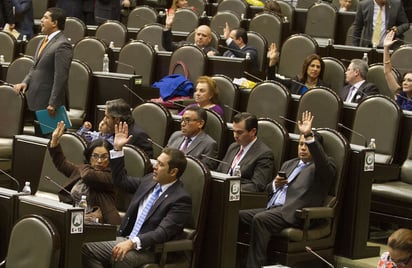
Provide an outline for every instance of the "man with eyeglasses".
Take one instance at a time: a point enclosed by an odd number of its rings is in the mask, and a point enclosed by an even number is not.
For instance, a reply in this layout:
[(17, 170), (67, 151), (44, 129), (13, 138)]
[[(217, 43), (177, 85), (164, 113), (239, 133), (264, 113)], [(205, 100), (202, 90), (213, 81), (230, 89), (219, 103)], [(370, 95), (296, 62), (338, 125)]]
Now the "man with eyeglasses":
[(379, 261), (377, 268), (412, 268), (412, 230), (401, 228), (394, 232), (388, 239), (387, 245), (388, 247), (388, 251), (383, 253)]
[(235, 142), (230, 145), (224, 157), (216, 170), (219, 172), (227, 173), (231, 175), (241, 175), (241, 191), (259, 192), (264, 191), (265, 187), (272, 180), (274, 159), (272, 151), (259, 139), (257, 138), (258, 126), (258, 121), (255, 115), (243, 112), (245, 113), (237, 113), (233, 119), (233, 134)]
[(197, 106), (189, 106), (187, 108), (182, 116), (181, 123), (181, 130), (173, 133), (169, 139), (167, 147), (176, 148), (188, 155), (190, 155), (200, 160), (211, 170), (215, 169), (218, 163), (218, 162), (210, 158), (217, 158), (218, 154), (217, 145), (216, 141), (213, 139), (203, 130), (207, 121), (207, 114), (205, 110)]

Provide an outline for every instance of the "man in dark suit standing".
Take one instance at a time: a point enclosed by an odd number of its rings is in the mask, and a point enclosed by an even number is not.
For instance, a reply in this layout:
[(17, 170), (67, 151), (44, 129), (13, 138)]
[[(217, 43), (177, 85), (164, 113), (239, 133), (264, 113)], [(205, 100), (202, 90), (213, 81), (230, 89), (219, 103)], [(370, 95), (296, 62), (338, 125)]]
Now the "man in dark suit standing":
[(230, 145), (222, 161), (219, 165), (216, 171), (241, 176), (241, 191), (262, 192), (273, 177), (273, 171), (274, 159), (272, 151), (259, 139), (257, 138), (258, 126), (258, 121), (255, 115), (248, 113), (237, 113), (233, 119), (233, 133), (235, 142)]
[[(219, 51), (215, 48), (211, 46), (212, 36), (212, 32), (211, 28), (207, 25), (200, 25), (195, 29), (194, 45), (195, 45), (204, 51), (206, 55), (210, 56), (214, 56), (219, 55)], [(168, 51), (173, 51), (182, 46), (186, 44), (190, 44), (191, 43), (186, 41), (174, 42), (172, 40), (172, 35), (171, 28), (173, 24), (175, 16), (174, 12), (168, 13), (166, 19), (165, 23), (165, 27), (162, 33), (162, 44), (164, 48)]]
[(11, 29), (14, 29), (14, 22), (13, 9), (12, 1), (10, 0), (1, 0), (0, 3), (0, 29), (2, 29), (5, 25), (7, 23), (10, 25)]
[(379, 94), (379, 89), (372, 83), (370, 83), (365, 80), (367, 75), (368, 69), (368, 65), (363, 60), (357, 59), (353, 59), (347, 69), (345, 74), (346, 76), (346, 81), (348, 84), (342, 88), (339, 94), (341, 98), (344, 102), (351, 103), (358, 103), (364, 98), (370, 95)]
[[(34, 59), (34, 65), (21, 83), (14, 86), (16, 92), (23, 91), (26, 96), (28, 109), (32, 111), (31, 115), (34, 119), (34, 111), (47, 109), (50, 116), (55, 116), (57, 108), (64, 105), (68, 108), (68, 79), (72, 56), (72, 46), (62, 32), (65, 26), (66, 16), (61, 8), (49, 8), (43, 16), (41, 20), (41, 33), (47, 35), (43, 41), (38, 46)], [(40, 127), (35, 123), (35, 129), (36, 135), (41, 136)]]
[[(388, 30), (395, 30), (397, 38), (403, 38), (403, 33), (409, 29), (409, 22), (402, 4), (400, 0), (364, 0), (359, 2), (355, 19), (353, 24), (354, 28), (352, 42), (354, 46), (372, 47), (373, 43), (378, 47), (383, 47), (383, 41)], [(363, 38), (361, 36), (363, 30)]]
[(188, 155), (190, 155), (198, 159), (211, 170), (215, 169), (217, 165), (217, 161), (211, 159), (206, 157), (217, 158), (217, 145), (216, 141), (203, 131), (205, 125), (207, 121), (207, 114), (205, 110), (197, 106), (189, 106), (185, 111), (181, 119), (181, 130), (173, 133), (169, 139), (167, 147), (176, 148)]
[(258, 53), (256, 48), (248, 45), (248, 40), (247, 31), (243, 28), (237, 28), (230, 30), (228, 23), (226, 23), (224, 30), (224, 36), (226, 40), (225, 42), (229, 49), (224, 52), (223, 56), (230, 57), (244, 58), (249, 57), (251, 61), (251, 65), (254, 70), (258, 70)]
[(267, 246), (273, 234), (277, 234), (285, 228), (292, 227), (301, 227), (302, 222), (295, 217), (295, 210), (307, 207), (313, 207), (322, 205), (328, 193), (331, 184), (336, 173), (336, 167), (334, 161), (325, 154), (322, 145), (322, 137), (318, 134), (312, 132), (312, 125), (313, 117), (310, 112), (305, 111), (302, 116), (302, 121), (298, 122), (300, 137), (298, 148), (298, 157), (287, 161), (282, 165), (281, 169), (287, 176), (276, 176), (272, 183), (268, 185), (268, 192), (272, 195), (266, 208), (242, 210), (239, 212), (240, 230), (246, 229), (250, 231), (250, 245), (247, 260), (247, 268), (261, 267), (266, 264), (266, 256)]
[(187, 162), (184, 154), (177, 149), (165, 148), (157, 159), (153, 172), (139, 179), (127, 176), (124, 164), (124, 158), (123, 147), (129, 140), (127, 124), (121, 122), (115, 128), (114, 150), (110, 151), (111, 158), (110, 163), (114, 184), (124, 190), (134, 194), (123, 221), (119, 228), (119, 235), (115, 241), (98, 242), (84, 244), (82, 251), (82, 263), (84, 268), (111, 267), (113, 261), (128, 267), (137, 267), (155, 260), (154, 252), (150, 249), (153, 245), (178, 238), (183, 233), (183, 228), (191, 218), (191, 199), (188, 193), (184, 190), (183, 185), (179, 178), (186, 168)]

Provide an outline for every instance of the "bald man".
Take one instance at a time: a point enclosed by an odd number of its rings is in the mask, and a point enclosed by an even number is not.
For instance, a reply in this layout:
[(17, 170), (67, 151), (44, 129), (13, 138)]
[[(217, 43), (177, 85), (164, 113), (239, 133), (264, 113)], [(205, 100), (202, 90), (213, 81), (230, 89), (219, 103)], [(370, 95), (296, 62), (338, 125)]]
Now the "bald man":
[[(219, 51), (215, 48), (210, 45), (212, 38), (212, 32), (210, 27), (206, 25), (200, 25), (195, 31), (195, 37), (194, 44), (203, 50), (208, 56), (212, 56), (219, 55)], [(173, 24), (174, 20), (174, 13), (168, 13), (167, 16), (165, 26), (162, 37), (162, 44), (164, 48), (168, 51), (173, 51), (182, 46), (186, 44), (191, 44), (186, 41), (176, 42), (172, 42), (172, 37), (171, 28)]]

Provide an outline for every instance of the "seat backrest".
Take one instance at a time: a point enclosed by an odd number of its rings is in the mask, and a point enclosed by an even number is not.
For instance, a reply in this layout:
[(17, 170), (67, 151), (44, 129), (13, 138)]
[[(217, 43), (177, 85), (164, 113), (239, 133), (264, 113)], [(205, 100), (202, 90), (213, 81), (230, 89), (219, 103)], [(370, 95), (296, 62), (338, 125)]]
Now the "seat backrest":
[(85, 37), (76, 43), (73, 50), (73, 58), (88, 64), (92, 71), (102, 71), (103, 67), (103, 56), (107, 53), (108, 49), (107, 45), (102, 41), (96, 38), (92, 37)]
[(246, 111), (255, 115), (259, 118), (259, 117), (266, 118), (266, 117), (281, 122), (284, 126), (284, 122), (280, 118), (280, 116), (286, 117), (289, 109), (289, 105), (291, 100), (291, 95), (289, 90), (285, 86), (278, 82), (272, 81), (264, 81), (256, 85), (250, 93), (247, 106)]
[(35, 21), (37, 20), (41, 21), (40, 20), (43, 16), (46, 11), (47, 10), (49, 1), (47, 0), (35, 0), (37, 1), (33, 1), (33, 17)]
[[(268, 13), (263, 13), (255, 16), (250, 22), (249, 31), (253, 31), (258, 33), (262, 35), (266, 40), (268, 47), (271, 43), (275, 43), (279, 48), (281, 44), (282, 32), (282, 18), (274, 14)], [(264, 55), (266, 58), (266, 53)]]
[(410, 26), (410, 28), (406, 31), (403, 33), (404, 39), (403, 37), (403, 42), (404, 40), (406, 44), (411, 44), (412, 42), (412, 26)]
[(127, 25), (128, 28), (139, 28), (139, 29), (143, 27), (147, 24), (156, 23), (157, 21), (157, 15), (158, 15), (154, 8), (144, 5), (143, 6), (139, 6), (133, 9), (128, 16)]
[[(170, 133), (172, 129), (172, 120), (170, 112), (165, 107), (160, 104), (151, 102), (146, 102), (135, 107), (132, 112), (132, 115), (135, 121), (149, 136), (152, 140), (161, 146), (166, 146)], [(155, 145), (153, 145), (153, 158), (156, 159), (160, 154), (162, 149)]]
[(23, 129), (23, 122), (24, 100), (23, 95), (15, 93), (13, 87), (6, 85), (0, 85), (0, 112), (2, 116), (0, 131), (0, 138), (8, 138), (12, 139), (14, 135), (21, 134)]
[(90, 104), (90, 99), (92, 87), (92, 71), (89, 66), (85, 63), (78, 60), (72, 60), (70, 68), (68, 83), (70, 111), (68, 111), (69, 117), (72, 123), (72, 128), (77, 129), (81, 127), (85, 118), (88, 108)]
[(188, 6), (193, 7), (194, 7), (195, 11), (197, 12), (198, 16), (202, 15), (205, 10), (206, 2), (205, 0), (189, 0), (188, 3), (189, 3)]
[(401, 181), (411, 184), (412, 184), (412, 143), (412, 139), (410, 139), (408, 153), (406, 158), (401, 167), (400, 177)]
[[(117, 66), (117, 73), (121, 73), (138, 74), (142, 76), (142, 86), (149, 87), (154, 82), (156, 61), (156, 52), (152, 45), (142, 40), (138, 40), (136, 41), (132, 41), (121, 48), (119, 55), (119, 63)], [(139, 61), (135, 60), (139, 57)], [(141, 64), (142, 61), (146, 64)]]
[(318, 44), (313, 38), (308, 35), (304, 34), (296, 34), (287, 38), (283, 44), (281, 50), (278, 73), (283, 75), (287, 77), (295, 77), (296, 75), (301, 73), (301, 69), (304, 61), (307, 56), (314, 53), (317, 53), (318, 48)]
[[(234, 113), (233, 109), (237, 110), (239, 98), (239, 94), (240, 94), (238, 86), (232, 83), (232, 80), (228, 77), (224, 75), (215, 75), (211, 78), (216, 82), (217, 87), (219, 91), (219, 105), (223, 108), (224, 112), (224, 118), (223, 118), (225, 122), (231, 122), (233, 117)], [(230, 108), (226, 107), (225, 105), (229, 106)]]
[(221, 35), (223, 35), (223, 30), (225, 26), (226, 23), (228, 23), (230, 29), (232, 29), (240, 27), (240, 17), (238, 17), (237, 13), (231, 11), (225, 10), (227, 11), (222, 11), (215, 14), (212, 18), (210, 22), (210, 28), (214, 31), (215, 31)]
[(336, 205), (336, 201), (338, 201), (339, 197), (342, 193), (343, 187), (342, 187), (348, 166), (349, 159), (350, 149), (349, 145), (346, 139), (338, 132), (336, 130), (324, 128), (317, 129), (317, 131), (323, 138), (323, 148), (326, 154), (330, 157), (334, 159), (336, 167), (336, 174), (334, 183), (332, 183), (329, 193), (329, 197), (325, 200), (326, 206), (331, 207)]
[(107, 21), (100, 25), (98, 27), (95, 34), (96, 38), (100, 39), (108, 45), (113, 41), (114, 47), (123, 47), (126, 41), (127, 37), (127, 28), (121, 22), (114, 20), (107, 20)]
[[(219, 48), (220, 40), (221, 39), (219, 34), (213, 30), (211, 31), (212, 39), (210, 43), (210, 47), (211, 46), (217, 49)], [(190, 33), (189, 34), (186, 39), (187, 42), (194, 43), (195, 31), (195, 30)]]
[[(56, 194), (61, 190), (55, 186), (48, 181), (44, 180), (44, 176), (48, 176), (61, 185), (65, 185), (67, 181), (67, 177), (58, 171), (53, 162), (48, 150), (46, 150), (44, 156), (41, 174), (40, 176), (39, 183), (38, 191), (49, 193)], [(85, 162), (84, 158), (83, 153), (86, 147), (86, 143), (84, 139), (75, 133), (70, 132), (66, 132), (61, 136), (60, 142), (63, 152), (67, 160), (73, 163), (77, 164), (81, 164)]]
[(258, 130), (257, 137), (270, 148), (273, 153), (274, 159), (274, 173), (272, 174), (277, 174), (285, 158), (289, 143), (289, 136), (287, 131), (281, 124), (274, 120), (269, 118), (258, 118)]
[(85, 23), (80, 19), (76, 17), (67, 17), (66, 20), (64, 31), (63, 31), (66, 37), (71, 39), (70, 40), (71, 44), (74, 44), (86, 36), (87, 29)]
[(5, 62), (11, 62), (14, 60), (16, 52), (17, 42), (16, 38), (12, 35), (7, 32), (1, 31), (0, 32), (0, 45), (1, 43), (0, 50), (0, 55), (3, 55), (4, 57)]
[(337, 19), (337, 12), (335, 8), (329, 4), (324, 2), (317, 2), (308, 9), (305, 28), (305, 33), (313, 37), (328, 38), (335, 39), (335, 34)]
[(33, 58), (25, 56), (16, 59), (9, 65), (6, 78), (6, 82), (13, 84), (21, 83), (30, 70), (34, 63), (34, 62)]
[(322, 59), (325, 65), (325, 68), (323, 76), (323, 81), (331, 85), (331, 89), (336, 92), (338, 93), (343, 87), (345, 82), (345, 75), (346, 69), (343, 63), (339, 60), (335, 58), (331, 57), (323, 57)]
[[(144, 151), (137, 147), (129, 144), (127, 144), (123, 147), (124, 149), (124, 154), (125, 168), (127, 171), (127, 175), (138, 178), (142, 177), (150, 171), (151, 167), (150, 159)], [(124, 191), (118, 188), (116, 195), (116, 207), (120, 212), (125, 212), (129, 206), (130, 202), (132, 198), (133, 194)]]
[(205, 125), (204, 130), (208, 135), (216, 141), (218, 150), (218, 157), (222, 157), (224, 153), (224, 150), (226, 147), (227, 128), (226, 125), (220, 115), (213, 111), (209, 109), (204, 109), (207, 113), (207, 121)]
[[(375, 163), (383, 163), (390, 164), (393, 160), (397, 143), (399, 127), (402, 113), (399, 107), (394, 100), (382, 95), (373, 95), (362, 100), (357, 107), (354, 118), (352, 129), (361, 134), (369, 141), (371, 138), (375, 138), (376, 142), (376, 146)], [(352, 134), (349, 142), (352, 144), (365, 145), (365, 140), (361, 136)]]
[(196, 29), (199, 23), (199, 18), (196, 12), (188, 8), (184, 8), (182, 9), (178, 9), (175, 14), (175, 17), (174, 22), (172, 26), (172, 31), (176, 31), (189, 33)]
[(392, 66), (397, 69), (400, 73), (402, 77), (407, 71), (412, 69), (412, 63), (410, 60), (410, 55), (412, 55), (412, 46), (407, 45), (403, 45), (392, 53), (391, 58)]
[(248, 45), (252, 46), (252, 47), (256, 48), (257, 52), (258, 66), (258, 71), (263, 72), (265, 72), (267, 64), (267, 57), (268, 45), (266, 40), (263, 35), (257, 32), (253, 32), (249, 31), (247, 32), (248, 40)]
[(281, 7), (282, 15), (286, 17), (287, 17), (287, 21), (289, 22), (289, 29), (291, 30), (293, 29), (294, 17), (295, 10), (294, 6), (289, 3), (290, 2), (282, 1), (278, 1), (279, 6)]
[[(384, 72), (384, 65), (381, 63), (376, 63), (369, 66), (368, 71), (366, 78), (367, 81), (372, 83), (376, 85), (378, 87), (380, 95), (381, 94), (387, 96), (392, 99), (394, 95), (392, 92), (388, 87), (385, 77)], [(399, 71), (394, 68), (392, 68), (392, 72), (395, 77), (396, 81), (400, 81), (401, 77)]]
[(207, 61), (207, 57), (204, 51), (198, 47), (194, 45), (184, 45), (173, 52), (170, 59), (169, 73), (178, 73), (183, 74), (180, 69), (176, 72), (173, 72), (173, 69), (176, 63), (179, 61), (183, 62), (186, 66), (188, 71), (188, 79), (194, 83), (198, 78), (200, 76), (204, 75), (206, 71)]
[[(304, 111), (311, 111), (312, 115), (314, 115), (314, 118), (312, 126), (315, 128), (326, 128), (337, 129), (338, 124), (340, 121), (343, 108), (343, 102), (337, 93), (328, 88), (322, 87), (316, 87), (309, 90), (302, 95), (299, 101), (297, 114), (296, 121), (300, 120), (301, 116)], [(298, 127), (296, 125), (295, 128), (294, 133), (299, 133)]]
[(166, 51), (165, 50), (162, 44), (162, 39), (163, 25), (156, 23), (151, 23), (153, 24), (148, 24), (146, 25), (138, 31), (136, 39), (145, 41), (154, 46), (158, 45), (159, 50), (164, 51)]
[(21, 268), (40, 267), (58, 267), (59, 256), (61, 244), (59, 232), (51, 220), (45, 217), (37, 215), (28, 215), (18, 221), (13, 227), (10, 238), (6, 260), (6, 267), (17, 267)]
[(233, 12), (240, 18), (242, 17), (242, 13), (245, 17), (247, 14), (247, 9), (248, 5), (242, 0), (224, 0), (219, 3), (217, 8), (217, 12), (229, 11)]
[(307, 9), (311, 7), (314, 3), (318, 2), (318, 0), (297, 0), (297, 3), (296, 8), (300, 8)]
[(40, 43), (41, 42), (42, 42), (45, 37), (46, 36), (42, 34), (38, 34), (38, 35), (33, 36), (28, 42), (25, 49), (25, 55), (29, 56), (34, 57), (37, 49)]

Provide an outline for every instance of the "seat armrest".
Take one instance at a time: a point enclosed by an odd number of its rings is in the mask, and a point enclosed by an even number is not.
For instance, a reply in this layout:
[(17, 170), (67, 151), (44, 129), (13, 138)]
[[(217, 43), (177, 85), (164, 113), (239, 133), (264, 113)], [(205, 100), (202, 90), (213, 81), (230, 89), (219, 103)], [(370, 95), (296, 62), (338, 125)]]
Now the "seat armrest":
[(166, 252), (175, 252), (179, 251), (192, 250), (193, 248), (193, 241), (188, 239), (182, 239), (180, 240), (174, 240), (166, 242), (162, 244), (159, 244), (155, 245), (154, 250), (157, 253)]
[(302, 219), (316, 219), (329, 218), (333, 218), (334, 216), (334, 208), (324, 207), (311, 207), (307, 208), (303, 208), (299, 210), (296, 210), (296, 217)]

